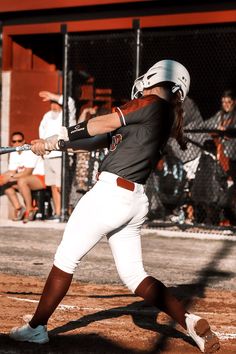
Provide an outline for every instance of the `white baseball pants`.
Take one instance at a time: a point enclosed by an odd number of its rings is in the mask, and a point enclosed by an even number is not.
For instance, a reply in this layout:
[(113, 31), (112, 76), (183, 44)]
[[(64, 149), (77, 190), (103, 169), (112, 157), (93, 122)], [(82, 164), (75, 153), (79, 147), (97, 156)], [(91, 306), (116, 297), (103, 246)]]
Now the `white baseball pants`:
[(82, 259), (97, 243), (103, 236), (107, 236), (115, 262), (118, 273), (124, 284), (133, 292), (141, 282), (147, 275), (143, 267), (140, 230), (142, 224), (148, 211), (148, 200), (142, 185), (135, 183), (135, 190), (131, 191), (117, 186), (117, 175), (106, 172), (102, 172), (93, 188), (82, 197), (71, 215), (65, 229), (63, 237), (55, 255), (54, 265), (60, 269), (68, 273), (73, 274), (76, 267)]

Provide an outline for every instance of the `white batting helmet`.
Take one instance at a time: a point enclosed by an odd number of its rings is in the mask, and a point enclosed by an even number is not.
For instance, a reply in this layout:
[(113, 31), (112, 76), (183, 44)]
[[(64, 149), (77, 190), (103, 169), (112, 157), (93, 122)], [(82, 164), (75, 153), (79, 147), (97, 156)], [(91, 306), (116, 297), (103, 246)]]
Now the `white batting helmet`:
[(151, 87), (162, 82), (171, 82), (174, 84), (172, 88), (172, 93), (179, 91), (181, 95), (181, 100), (183, 101), (187, 94), (189, 90), (190, 82), (190, 77), (189, 73), (185, 67), (181, 64), (173, 60), (162, 60), (153, 65), (145, 74), (136, 79), (132, 88), (131, 99), (137, 98), (143, 94), (143, 89)]

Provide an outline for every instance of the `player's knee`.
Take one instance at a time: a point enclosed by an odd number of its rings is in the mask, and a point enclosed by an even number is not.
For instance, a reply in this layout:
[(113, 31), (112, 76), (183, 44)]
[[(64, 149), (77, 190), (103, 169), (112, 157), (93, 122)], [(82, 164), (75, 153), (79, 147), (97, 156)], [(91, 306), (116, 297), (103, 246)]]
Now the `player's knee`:
[(136, 270), (128, 272), (127, 271), (118, 271), (120, 278), (122, 281), (127, 287), (130, 290), (134, 293), (139, 284), (147, 277), (147, 274), (144, 269), (140, 269), (139, 271)]
[(23, 177), (21, 178), (19, 178), (17, 182), (17, 184), (20, 188), (21, 187), (27, 184), (27, 182), (25, 178)]
[(9, 188), (5, 189), (4, 193), (8, 196), (14, 195), (16, 193), (14, 189), (15, 188)]
[(66, 250), (66, 249), (62, 243), (61, 243), (58, 248), (55, 255), (54, 260), (54, 265), (65, 272), (72, 274), (74, 274), (76, 268), (79, 262), (76, 257), (73, 257), (71, 253), (72, 253), (71, 250)]

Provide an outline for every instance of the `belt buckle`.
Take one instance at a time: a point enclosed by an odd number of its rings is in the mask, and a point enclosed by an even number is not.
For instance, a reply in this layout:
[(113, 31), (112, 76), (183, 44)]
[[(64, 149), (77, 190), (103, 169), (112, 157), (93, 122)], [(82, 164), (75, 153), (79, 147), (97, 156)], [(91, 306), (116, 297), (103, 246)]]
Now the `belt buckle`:
[(116, 181), (117, 182), (117, 186), (118, 186), (125, 189), (132, 191), (134, 191), (135, 187), (135, 186), (134, 182), (124, 179), (120, 177), (118, 177)]

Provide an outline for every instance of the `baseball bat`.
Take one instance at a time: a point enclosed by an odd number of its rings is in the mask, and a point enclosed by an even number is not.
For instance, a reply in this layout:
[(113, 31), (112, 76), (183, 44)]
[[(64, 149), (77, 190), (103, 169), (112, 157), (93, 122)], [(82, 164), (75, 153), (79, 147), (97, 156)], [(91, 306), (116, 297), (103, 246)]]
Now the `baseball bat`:
[[(78, 149), (84, 150), (91, 151), (98, 149), (104, 148), (109, 146), (109, 134), (103, 134), (89, 138), (86, 138), (73, 141), (69, 141), (59, 140), (58, 143), (58, 150), (56, 151), (67, 151), (67, 149), (77, 150)], [(0, 155), (10, 153), (16, 151), (23, 151), (32, 149), (30, 144), (25, 144), (25, 145), (17, 147), (0, 147)]]
[(17, 151), (22, 151), (29, 150), (31, 149), (31, 145), (29, 144), (24, 144), (23, 146), (13, 147), (8, 146), (6, 147), (0, 147), (0, 155), (9, 153)]
[(224, 136), (233, 138), (236, 137), (236, 129), (234, 128), (229, 128), (225, 130), (214, 129), (210, 129), (204, 128), (202, 129), (184, 129), (184, 132), (187, 133), (209, 133), (216, 134), (222, 137), (224, 137)]

